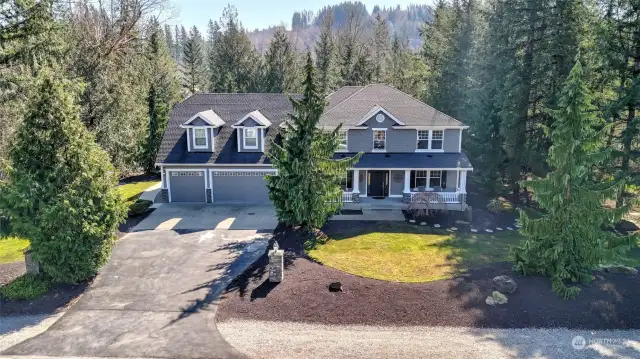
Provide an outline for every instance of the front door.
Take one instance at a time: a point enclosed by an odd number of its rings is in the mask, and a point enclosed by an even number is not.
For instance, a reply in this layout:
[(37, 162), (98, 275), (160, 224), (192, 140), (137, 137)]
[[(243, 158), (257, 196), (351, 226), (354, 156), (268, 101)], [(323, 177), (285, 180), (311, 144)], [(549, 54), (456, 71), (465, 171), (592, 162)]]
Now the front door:
[(389, 171), (368, 171), (368, 191), (367, 195), (370, 197), (384, 197), (388, 196), (389, 180)]

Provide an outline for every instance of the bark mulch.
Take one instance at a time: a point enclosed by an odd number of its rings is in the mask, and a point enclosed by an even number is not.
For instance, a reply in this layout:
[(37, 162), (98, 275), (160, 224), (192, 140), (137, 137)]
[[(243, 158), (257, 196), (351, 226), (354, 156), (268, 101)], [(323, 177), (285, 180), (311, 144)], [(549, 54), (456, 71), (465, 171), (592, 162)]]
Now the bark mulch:
[(19, 276), (23, 275), (26, 271), (25, 261), (21, 261), (17, 262), (3, 264), (0, 264), (0, 286), (10, 282), (16, 278), (21, 277)]
[[(275, 234), (280, 246), (286, 250), (284, 282), (277, 284), (269, 283), (266, 268), (268, 260), (265, 255), (232, 283), (223, 295), (216, 317), (219, 322), (235, 318), (256, 320), (306, 322), (330, 324), (453, 326), (501, 328), (558, 327), (588, 329), (617, 329), (640, 328), (640, 275), (595, 272), (596, 279), (582, 290), (576, 300), (562, 300), (552, 291), (550, 279), (536, 276), (522, 277), (512, 272), (510, 263), (498, 263), (470, 270), (467, 274), (451, 279), (416, 284), (388, 282), (358, 277), (314, 262), (304, 257), (300, 244), (303, 234), (285, 231)], [(491, 278), (501, 274), (511, 275), (519, 285), (516, 293), (508, 295), (509, 303), (493, 307), (484, 304), (485, 298), (492, 293)], [(331, 293), (328, 289), (329, 283), (337, 281), (343, 284), (344, 292)]]

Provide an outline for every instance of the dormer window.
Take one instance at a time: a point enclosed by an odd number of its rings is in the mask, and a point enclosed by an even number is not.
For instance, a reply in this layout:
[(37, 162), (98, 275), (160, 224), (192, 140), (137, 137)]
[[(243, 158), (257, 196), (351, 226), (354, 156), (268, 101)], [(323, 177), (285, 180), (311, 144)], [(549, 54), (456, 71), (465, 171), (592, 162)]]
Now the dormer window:
[(243, 144), (245, 149), (258, 149), (257, 129), (253, 128), (244, 128), (244, 144)]
[(208, 148), (208, 139), (207, 132), (206, 128), (194, 128), (193, 130), (194, 144), (194, 149), (204, 149)]

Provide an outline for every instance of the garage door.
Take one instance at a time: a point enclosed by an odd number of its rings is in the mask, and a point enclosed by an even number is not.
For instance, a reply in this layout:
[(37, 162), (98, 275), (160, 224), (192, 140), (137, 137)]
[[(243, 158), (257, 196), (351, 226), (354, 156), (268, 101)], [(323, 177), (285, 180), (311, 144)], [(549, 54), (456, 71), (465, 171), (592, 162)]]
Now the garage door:
[(270, 203), (268, 197), (268, 192), (264, 178), (265, 175), (270, 174), (267, 172), (213, 172), (213, 201), (216, 203), (240, 203), (263, 204)]
[(171, 202), (206, 202), (205, 183), (206, 178), (203, 171), (170, 171), (168, 176), (169, 180), (170, 198)]

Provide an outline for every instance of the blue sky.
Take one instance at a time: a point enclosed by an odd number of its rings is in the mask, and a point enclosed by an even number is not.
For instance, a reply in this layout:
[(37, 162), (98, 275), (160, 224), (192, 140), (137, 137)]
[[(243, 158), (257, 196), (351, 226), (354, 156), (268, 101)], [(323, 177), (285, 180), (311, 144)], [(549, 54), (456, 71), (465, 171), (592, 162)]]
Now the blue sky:
[[(171, 0), (174, 12), (173, 17), (167, 21), (171, 24), (182, 24), (187, 28), (195, 25), (204, 30), (209, 19), (216, 20), (220, 18), (223, 9), (229, 3), (235, 5), (238, 10), (239, 17), (245, 27), (250, 30), (266, 28), (270, 25), (277, 25), (283, 23), (290, 28), (291, 18), (294, 11), (309, 10), (317, 11), (326, 5), (338, 4), (344, 1), (322, 0), (238, 0), (234, 1), (226, 0)], [(403, 8), (412, 3), (432, 3), (432, 1), (382, 0), (361, 0), (370, 12), (375, 5), (384, 6), (395, 6), (399, 4)]]

